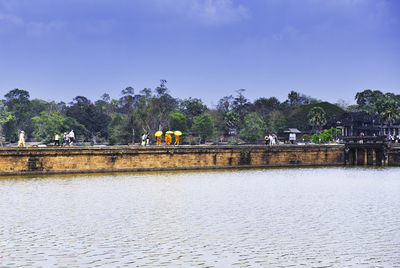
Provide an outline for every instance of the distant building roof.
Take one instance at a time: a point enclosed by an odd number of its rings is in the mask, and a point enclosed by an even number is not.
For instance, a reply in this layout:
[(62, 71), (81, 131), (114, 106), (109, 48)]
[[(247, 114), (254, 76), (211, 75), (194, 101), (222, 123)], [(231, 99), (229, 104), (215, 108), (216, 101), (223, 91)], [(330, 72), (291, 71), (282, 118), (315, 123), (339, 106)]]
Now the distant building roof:
[(300, 131), (296, 128), (289, 128), (285, 130), (282, 132), (287, 133), (297, 133), (297, 134), (302, 132)]

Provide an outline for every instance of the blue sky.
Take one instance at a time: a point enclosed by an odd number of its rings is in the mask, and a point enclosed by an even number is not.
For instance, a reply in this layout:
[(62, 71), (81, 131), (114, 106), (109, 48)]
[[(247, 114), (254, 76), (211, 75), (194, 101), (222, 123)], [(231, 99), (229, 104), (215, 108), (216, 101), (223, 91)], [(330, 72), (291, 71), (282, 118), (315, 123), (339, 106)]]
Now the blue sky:
[(275, 96), (284, 101), (290, 89), (321, 99), (335, 102), (340, 98), (352, 104), (356, 92), (365, 89), (375, 89), (400, 93), (400, 1), (394, 0), (142, 0), (62, 0), (0, 0), (0, 97), (13, 88), (21, 88), (29, 91), (32, 98), (70, 102), (76, 95), (82, 95), (96, 101), (105, 91), (115, 98), (119, 98), (121, 89), (131, 85), (138, 92), (144, 88), (155, 88), (161, 79), (165, 79), (172, 95), (179, 98), (195, 97), (200, 98), (208, 104), (216, 104), (221, 97), (232, 94), (238, 89), (245, 88), (245, 95), (250, 99)]

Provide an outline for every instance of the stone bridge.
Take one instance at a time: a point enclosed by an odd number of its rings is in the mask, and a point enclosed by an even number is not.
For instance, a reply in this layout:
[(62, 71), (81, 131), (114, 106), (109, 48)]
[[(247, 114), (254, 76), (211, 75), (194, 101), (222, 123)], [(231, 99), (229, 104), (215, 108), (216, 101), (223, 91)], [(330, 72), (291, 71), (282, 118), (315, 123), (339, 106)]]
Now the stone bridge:
[(395, 143), (391, 143), (387, 141), (385, 136), (356, 136), (352, 137), (344, 137), (345, 145), (345, 157), (344, 157), (346, 165), (355, 165), (388, 166), (388, 165), (395, 166), (399, 166), (400, 144)]

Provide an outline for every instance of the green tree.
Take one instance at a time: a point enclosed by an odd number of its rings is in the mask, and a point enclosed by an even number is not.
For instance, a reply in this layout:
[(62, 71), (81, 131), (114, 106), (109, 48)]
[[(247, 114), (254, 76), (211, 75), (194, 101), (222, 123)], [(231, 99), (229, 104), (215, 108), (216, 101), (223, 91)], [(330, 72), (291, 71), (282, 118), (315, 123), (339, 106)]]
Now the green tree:
[(280, 111), (273, 111), (268, 114), (266, 122), (266, 127), (269, 133), (277, 133), (282, 130), (288, 128), (288, 124), (286, 116)]
[(207, 106), (203, 103), (201, 99), (195, 98), (189, 98), (180, 102), (180, 108), (179, 110), (186, 116), (187, 120), (188, 126), (191, 127), (193, 123), (193, 117), (197, 116), (204, 113), (208, 110)]
[(311, 110), (315, 107), (321, 107), (325, 112), (327, 121), (332, 119), (334, 116), (339, 117), (346, 112), (338, 106), (327, 102), (319, 102), (311, 104), (302, 105), (287, 113), (286, 114), (287, 123), (288, 127), (297, 128), (301, 130), (313, 130), (313, 126), (309, 123), (309, 114)]
[(177, 109), (178, 105), (178, 100), (174, 98), (168, 94), (168, 89), (166, 86), (167, 80), (161, 80), (161, 84), (155, 90), (157, 94), (151, 98), (150, 98), (148, 106), (148, 110), (149, 116), (148, 118), (151, 124), (152, 131), (160, 130), (168, 128), (169, 120), (169, 113)]
[(170, 120), (170, 130), (178, 130), (184, 133), (185, 132), (187, 131), (187, 123), (186, 125), (187, 120), (185, 115), (181, 113), (174, 111), (169, 114)]
[(76, 134), (76, 138), (81, 137), (85, 137), (89, 134), (87, 129), (81, 124), (71, 117), (67, 117), (63, 116), (57, 111), (47, 112), (43, 111), (39, 115), (32, 118), (33, 126), (34, 126), (33, 135), (36, 141), (39, 141), (48, 143), (54, 140), (55, 133), (62, 135), (63, 132), (68, 132), (73, 129)]
[(201, 115), (195, 116), (193, 119), (193, 124), (192, 128), (193, 132), (199, 136), (201, 141), (206, 141), (206, 139), (212, 138), (214, 134), (214, 123), (210, 115), (208, 114), (203, 114)]
[(382, 118), (382, 119), (388, 123), (391, 123), (396, 119), (400, 118), (400, 96), (392, 93), (386, 93), (376, 101), (376, 104), (375, 104), (377, 112)]
[(84, 125), (88, 132), (84, 138), (87, 140), (92, 140), (100, 137), (106, 139), (108, 135), (107, 126), (111, 119), (101, 108), (93, 104), (90, 100), (83, 96), (76, 96), (71, 104), (67, 109), (66, 114), (68, 116), (76, 119), (80, 124)]
[(12, 112), (8, 111), (6, 106), (4, 105), (5, 101), (1, 100), (0, 101), (0, 137), (4, 137), (5, 140), (9, 141), (14, 142), (18, 139), (17, 134), (16, 118)]
[(263, 120), (257, 113), (253, 112), (248, 114), (244, 117), (244, 122), (243, 127), (240, 132), (240, 136), (243, 140), (253, 142), (257, 140), (259, 140), (263, 138), (265, 131), (265, 123)]
[(265, 116), (271, 112), (274, 111), (278, 111), (280, 108), (280, 102), (277, 98), (273, 97), (269, 98), (259, 98), (254, 101), (253, 108), (252, 110), (260, 115), (264, 117)]
[(329, 129), (324, 129), (321, 133), (317, 134), (313, 134), (311, 137), (311, 141), (314, 143), (326, 143), (330, 142), (335, 138), (333, 137), (337, 137), (337, 135), (341, 135), (341, 129), (331, 128)]
[(287, 102), (288, 102), (290, 106), (297, 106), (309, 104), (318, 102), (319, 101), (315, 99), (306, 95), (293, 91), (292, 91), (288, 94), (288, 98)]
[(131, 129), (129, 127), (129, 123), (127, 122), (128, 118), (124, 117), (120, 114), (116, 113), (110, 122), (108, 126), (109, 138), (109, 142), (111, 145), (118, 144), (126, 144), (130, 143), (133, 138)]
[(323, 108), (317, 106), (311, 109), (308, 115), (309, 123), (318, 133), (322, 126), (324, 126), (327, 122), (326, 118), (326, 114)]
[(237, 95), (233, 100), (232, 107), (233, 109), (232, 110), (236, 112), (239, 117), (239, 127), (241, 127), (242, 126), (245, 115), (250, 111), (251, 107), (250, 103), (243, 93), (244, 93), (245, 89), (240, 89), (238, 90), (237, 91)]
[(300, 98), (299, 93), (292, 90), (288, 95), (288, 101), (290, 105), (294, 106), (299, 104), (299, 100)]
[(224, 128), (225, 132), (225, 134), (232, 135), (236, 135), (238, 131), (240, 122), (240, 117), (238, 113), (233, 110), (227, 110), (223, 115), (223, 120), (225, 124)]
[(384, 94), (380, 91), (376, 90), (374, 91), (370, 89), (367, 89), (361, 92), (357, 92), (355, 96), (355, 99), (357, 103), (359, 111), (364, 112), (371, 114), (374, 114), (378, 112), (377, 102), (384, 100)]
[(6, 138), (10, 139), (11, 138), (17, 135), (17, 130), (24, 130), (28, 138), (32, 131), (32, 124), (31, 120), (32, 114), (32, 108), (30, 100), (29, 101), (30, 96), (28, 91), (16, 88), (8, 92), (5, 96), (5, 100), (4, 105), (6, 106), (6, 110), (12, 113), (15, 118), (15, 122), (11, 120), (4, 124), (5, 132), (7, 133)]

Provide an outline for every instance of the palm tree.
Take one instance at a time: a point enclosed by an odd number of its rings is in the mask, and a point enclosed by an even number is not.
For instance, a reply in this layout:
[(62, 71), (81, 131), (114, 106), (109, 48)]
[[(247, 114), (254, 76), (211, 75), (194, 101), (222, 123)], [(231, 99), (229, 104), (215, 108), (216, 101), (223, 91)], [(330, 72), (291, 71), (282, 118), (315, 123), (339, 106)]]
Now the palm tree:
[(324, 126), (327, 122), (326, 118), (326, 114), (323, 108), (316, 106), (318, 107), (313, 107), (309, 112), (308, 114), (309, 122), (310, 125), (313, 126), (313, 130), (316, 129), (318, 134), (318, 132), (320, 132), (322, 126)]

